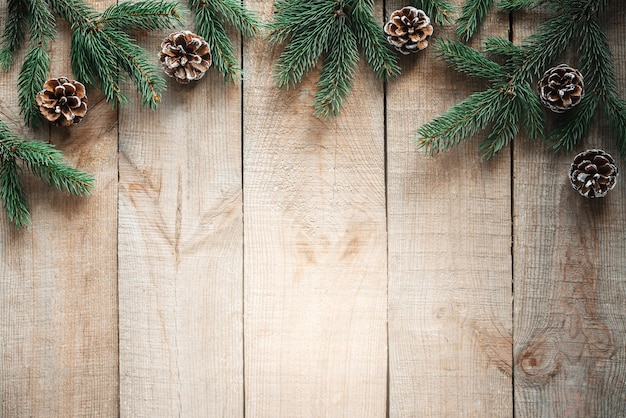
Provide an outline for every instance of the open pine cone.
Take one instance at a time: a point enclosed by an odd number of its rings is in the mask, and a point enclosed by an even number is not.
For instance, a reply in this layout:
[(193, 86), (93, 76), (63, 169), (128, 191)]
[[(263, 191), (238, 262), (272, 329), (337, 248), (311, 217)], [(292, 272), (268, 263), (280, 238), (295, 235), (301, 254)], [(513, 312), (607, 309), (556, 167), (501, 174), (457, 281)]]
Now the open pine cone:
[(565, 64), (561, 64), (546, 71), (538, 84), (539, 95), (542, 102), (548, 108), (557, 113), (562, 113), (580, 103), (584, 95), (584, 86), (582, 74), (577, 70)]
[(82, 83), (63, 77), (49, 79), (44, 85), (43, 88), (36, 96), (36, 101), (43, 116), (49, 121), (58, 126), (68, 126), (79, 123), (85, 115), (87, 111), (87, 99), (85, 87)]
[(609, 190), (613, 189), (616, 183), (618, 175), (618, 169), (612, 156), (604, 151), (597, 149), (589, 149), (577, 155), (570, 167), (569, 177), (573, 188), (577, 190), (580, 194), (588, 198), (604, 197)]
[(421, 10), (411, 6), (407, 6), (395, 11), (391, 15), (389, 21), (385, 24), (384, 29), (388, 42), (396, 48), (397, 50), (406, 55), (424, 49), (428, 46), (428, 42), (433, 32), (433, 27), (430, 23), (430, 18)]
[(170, 77), (174, 77), (179, 83), (186, 84), (193, 80), (198, 80), (202, 78), (212, 63), (212, 59), (208, 43), (200, 36), (186, 30), (173, 33), (163, 40), (159, 54), (159, 59), (165, 71)]

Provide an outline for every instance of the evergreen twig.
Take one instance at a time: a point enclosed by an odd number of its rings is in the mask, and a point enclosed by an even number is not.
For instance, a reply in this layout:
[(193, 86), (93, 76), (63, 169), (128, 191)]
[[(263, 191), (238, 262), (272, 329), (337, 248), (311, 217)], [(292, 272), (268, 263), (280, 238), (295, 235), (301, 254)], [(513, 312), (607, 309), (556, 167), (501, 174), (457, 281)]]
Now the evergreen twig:
[(468, 41), (473, 36), (482, 23), (485, 17), (493, 6), (494, 0), (467, 0), (464, 4), (462, 8), (461, 14), (457, 20), (456, 34), (461, 40)]
[(237, 0), (187, 0), (195, 21), (195, 27), (196, 33), (204, 38), (209, 45), (212, 54), (213, 66), (223, 75), (224, 79), (234, 82), (241, 77), (242, 71), (234, 52), (234, 47), (227, 33), (227, 25), (231, 26), (245, 38), (251, 38), (256, 35), (261, 25), (260, 21), (256, 14), (246, 8)]
[(103, 92), (106, 100), (115, 105), (125, 102), (126, 98), (119, 87), (121, 71), (125, 72), (137, 86), (143, 105), (154, 108), (159, 104), (161, 91), (166, 85), (153, 56), (135, 43), (125, 31), (138, 29), (147, 30), (172, 27), (181, 21), (178, 3), (150, 0), (117, 4), (100, 13), (84, 0), (9, 0), (9, 15), (1, 41), (4, 46), (0, 50), (0, 64), (5, 71), (11, 66), (13, 53), (20, 47), (25, 34), (24, 20), (28, 22), (29, 48), (21, 68), (18, 84), (18, 94), (26, 125), (36, 127), (42, 123), (35, 101), (36, 94), (42, 88), (49, 71), (50, 59), (47, 53), (48, 45), (55, 37), (55, 13), (68, 23), (72, 31), (71, 54), (72, 69), (76, 78), (86, 84), (98, 85)]
[[(456, 41), (448, 40), (439, 40), (436, 45), (437, 51), (457, 71), (488, 81), (492, 85), (482, 93), (475, 93), (443, 114), (417, 129), (417, 145), (429, 152), (446, 150), (487, 128), (480, 150), (487, 157), (491, 157), (518, 135), (520, 128), (532, 139), (544, 136), (545, 113), (533, 88), (533, 82), (571, 46), (577, 46), (578, 66), (585, 79), (585, 96), (578, 106), (566, 114), (549, 134), (548, 139), (555, 149), (572, 150), (587, 133), (598, 109), (603, 108), (622, 154), (626, 156), (626, 101), (619, 97), (613, 61), (607, 36), (600, 25), (598, 14), (608, 6), (610, 0), (504, 0), (499, 5), (509, 11), (514, 11), (541, 6), (562, 12), (540, 24), (534, 33), (517, 46), (505, 39), (493, 37), (486, 40), (483, 47), (486, 57), (475, 49)], [(489, 56), (502, 56), (505, 60), (503, 66), (492, 60)], [(490, 97), (492, 101), (480, 108), (479, 103), (484, 97)], [(478, 0), (468, 0), (468, 4), (476, 5)], [(463, 29), (462, 34), (471, 33)]]
[(54, 187), (72, 195), (83, 196), (90, 194), (94, 184), (94, 177), (65, 163), (61, 152), (48, 143), (22, 139), (12, 132), (5, 123), (0, 120), (0, 197), (8, 219), (19, 227), (29, 225), (30, 221), (29, 207), (25, 192), (20, 180), (20, 176), (24, 168), (28, 169), (34, 175)]
[(381, 26), (373, 17), (373, 0), (313, 0), (306, 2), (299, 0), (276, 0), (275, 5), (275, 16), (269, 27), (271, 40), (276, 43), (287, 43), (276, 64), (276, 78), (279, 87), (293, 87), (300, 82), (322, 57), (322, 65), (317, 86), (318, 90), (313, 101), (314, 114), (319, 117), (331, 118), (338, 115), (352, 86), (352, 82), (359, 57), (358, 52), (359, 46), (368, 64), (379, 78), (386, 79), (399, 73), (397, 59), (386, 42)]
[(446, 0), (419, 0), (421, 1), (414, 0), (412, 3), (415, 7), (420, 8), (430, 17), (431, 21), (438, 25), (443, 25), (452, 22), (454, 14), (456, 10), (456, 6), (452, 3)]

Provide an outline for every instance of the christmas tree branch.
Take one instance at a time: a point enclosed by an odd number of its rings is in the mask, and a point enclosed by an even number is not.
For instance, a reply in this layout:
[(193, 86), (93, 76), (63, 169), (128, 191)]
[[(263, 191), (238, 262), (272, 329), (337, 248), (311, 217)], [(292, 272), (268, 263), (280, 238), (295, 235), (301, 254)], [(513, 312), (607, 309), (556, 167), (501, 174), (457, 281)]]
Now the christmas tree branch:
[(368, 64), (379, 78), (386, 79), (399, 73), (397, 59), (387, 45), (379, 25), (373, 17), (373, 2), (369, 0), (316, 0), (305, 2), (298, 0), (277, 0), (275, 4), (275, 14), (274, 21), (270, 23), (270, 40), (279, 43), (287, 43), (276, 64), (276, 78), (279, 87), (293, 87), (300, 82), (323, 56), (318, 88), (313, 105), (317, 116), (331, 118), (338, 115), (343, 105), (343, 101), (349, 94), (359, 57), (358, 52), (359, 46)]
[(432, 22), (439, 25), (443, 25), (451, 22), (453, 14), (456, 10), (456, 6), (451, 2), (444, 0), (422, 0), (420, 1), (415, 1), (411, 2), (412, 5), (423, 10), (430, 18)]
[(461, 14), (457, 20), (456, 34), (458, 38), (467, 41), (473, 36), (476, 31), (481, 25), (485, 17), (493, 5), (494, 0), (467, 0), (464, 4), (462, 8)]
[[(94, 183), (93, 176), (70, 166), (65, 163), (61, 152), (53, 148), (53, 146), (44, 142), (24, 140), (13, 133), (4, 122), (0, 120), (0, 198), (4, 206), (8, 219), (17, 226), (24, 226), (30, 224), (29, 205), (20, 178), (23, 165), (36, 176), (56, 188), (73, 195), (83, 196), (89, 195)], [(19, 160), (23, 164), (18, 164)]]
[(237, 0), (188, 0), (189, 7), (194, 17), (196, 33), (204, 38), (210, 48), (214, 67), (223, 75), (224, 79), (234, 82), (240, 78), (242, 72), (234, 53), (234, 47), (227, 34), (226, 25), (230, 25), (247, 39), (256, 35), (261, 25), (260, 21), (254, 13), (247, 9)]
[(9, 9), (10, 14), (2, 40), (4, 46), (0, 52), (0, 63), (5, 70), (11, 66), (13, 52), (20, 46), (24, 33), (20, 18), (28, 21), (29, 41), (30, 45), (21, 69), (18, 85), (18, 93), (22, 112), (28, 126), (38, 127), (42, 120), (39, 114), (35, 99), (37, 92), (42, 88), (49, 71), (48, 45), (55, 35), (54, 29), (55, 25), (54, 12), (67, 22), (72, 30), (71, 57), (72, 69), (76, 78), (84, 83), (98, 85), (103, 92), (106, 100), (116, 105), (127, 101), (119, 87), (121, 68), (137, 86), (143, 105), (155, 108), (160, 100), (160, 92), (166, 85), (160, 70), (149, 53), (137, 45), (124, 31), (137, 29), (148, 30), (172, 27), (181, 21), (178, 3), (151, 0), (113, 5), (101, 14), (84, 0), (33, 0), (23, 3), (18, 0), (10, 0)]
[(0, 50), (0, 66), (4, 72), (11, 67), (13, 59), (13, 53), (19, 49), (26, 35), (28, 16), (27, 10), (28, 6), (25, 0), (7, 0), (8, 15), (5, 25), (5, 29), (0, 40), (3, 46)]
[[(558, 123), (547, 138), (556, 149), (572, 150), (586, 134), (600, 105), (604, 105), (605, 113), (622, 152), (626, 151), (626, 102), (619, 97), (613, 61), (607, 38), (598, 21), (598, 13), (608, 5), (608, 0), (567, 0), (517, 1), (509, 0), (503, 3), (511, 10), (542, 5), (563, 12), (547, 20), (530, 36), (517, 46), (503, 38), (487, 38), (483, 49), (488, 55), (503, 56), (506, 61), (501, 65), (484, 56), (480, 52), (457, 41), (441, 40), (437, 43), (437, 52), (457, 71), (489, 81), (492, 86), (481, 95), (476, 93), (426, 124), (417, 129), (417, 144), (428, 152), (445, 150), (484, 129), (488, 130), (479, 148), (486, 157), (491, 157), (510, 142), (522, 129), (532, 139), (544, 136), (544, 111), (531, 84), (572, 45), (576, 45), (580, 70), (584, 75), (586, 93), (581, 102)], [(497, 93), (497, 97), (491, 97), (492, 101), (480, 109), (480, 99)]]
[(108, 7), (95, 21), (95, 27), (106, 27), (122, 31), (139, 30), (144, 30), (148, 31), (172, 27), (172, 16), (180, 16), (179, 6), (177, 3), (161, 1), (150, 1), (133, 2), (127, 1)]

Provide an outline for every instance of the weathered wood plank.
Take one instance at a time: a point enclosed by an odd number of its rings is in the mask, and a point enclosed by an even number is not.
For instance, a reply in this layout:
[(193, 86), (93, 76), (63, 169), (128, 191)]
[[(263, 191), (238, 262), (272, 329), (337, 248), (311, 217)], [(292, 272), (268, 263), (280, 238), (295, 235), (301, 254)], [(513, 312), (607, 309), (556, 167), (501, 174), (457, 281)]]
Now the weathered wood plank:
[[(22, 60), (17, 58), (13, 70), (2, 75), (0, 90), (2, 119), (25, 136), (49, 141), (64, 153), (68, 162), (81, 169), (95, 174), (97, 183), (92, 196), (87, 198), (70, 197), (53, 189), (40, 181), (29, 178), (25, 183), (30, 201), (33, 226), (18, 230), (8, 223), (3, 213), (0, 217), (0, 251), (2, 255), (0, 266), (0, 365), (1, 417), (85, 416), (114, 416), (118, 415), (117, 272), (117, 115), (96, 90), (88, 91), (90, 106), (87, 115), (80, 125), (67, 128), (44, 128), (36, 132), (21, 129), (22, 123), (15, 87)], [(69, 29), (61, 24), (58, 37), (50, 52), (52, 60), (51, 77), (71, 76), (69, 58)], [(0, 13), (4, 18), (6, 3), (2, 2)], [(93, 3), (99, 8), (105, 7), (107, 2)]]
[[(605, 199), (587, 200), (571, 189), (567, 175), (574, 154), (554, 154), (545, 144), (520, 141), (515, 147), (514, 223), (515, 275), (514, 324), (515, 408), (516, 416), (567, 417), (625, 417), (626, 345), (626, 311), (626, 286), (623, 280), (626, 275), (626, 209), (625, 205), (626, 185), (623, 178)], [(622, 64), (626, 61), (625, 28), (626, 11), (614, 1), (611, 12), (605, 14), (622, 94), (626, 91), (626, 73)], [(618, 152), (606, 126), (597, 123), (576, 152), (598, 146), (618, 158)], [(539, 16), (514, 16), (514, 32), (521, 38), (534, 27), (528, 23), (543, 21)], [(573, 58), (570, 64), (576, 66)]]
[[(416, 150), (412, 137), (416, 128), (484, 86), (447, 68), (429, 49), (402, 60), (403, 74), (388, 84), (387, 103), (389, 278), (389, 349), (390, 417), (445, 416), (484, 417), (510, 417), (512, 413), (511, 368), (511, 265), (510, 160), (507, 149), (489, 161), (482, 160), (477, 150), (478, 142), (474, 141), (434, 157), (429, 157)], [(483, 34), (506, 36), (508, 16), (499, 14), (491, 17), (484, 27)], [(387, 15), (405, 4), (390, 2)], [(449, 32), (436, 32), (434, 37), (455, 36)]]
[[(244, 92), (244, 194), (245, 258), (245, 359), (246, 415), (263, 417), (318, 417), (322, 416), (385, 417), (386, 401), (386, 262), (383, 87), (361, 61), (353, 91), (341, 115), (331, 122), (313, 118), (311, 108), (316, 74), (293, 91), (278, 91), (270, 74), (280, 49), (260, 40), (249, 45), (245, 54), (247, 75)], [(248, 1), (266, 20), (272, 17), (272, 0)], [(377, 12), (382, 15), (381, 2), (377, 2)]]
[[(119, 253), (121, 416), (243, 417), (242, 265), (241, 128), (241, 86), (225, 85), (221, 76), (211, 71), (195, 85), (180, 86), (171, 78), (160, 108), (155, 112), (140, 108), (137, 100), (120, 113), (120, 160)], [(167, 32), (140, 39), (142, 44), (155, 52)]]

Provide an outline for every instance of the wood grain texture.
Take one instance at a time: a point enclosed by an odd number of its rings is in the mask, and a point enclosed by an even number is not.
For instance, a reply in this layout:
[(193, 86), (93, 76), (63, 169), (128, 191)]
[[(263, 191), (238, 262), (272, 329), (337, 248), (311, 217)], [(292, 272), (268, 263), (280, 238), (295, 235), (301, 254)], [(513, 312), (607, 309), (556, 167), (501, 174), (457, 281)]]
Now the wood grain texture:
[[(515, 276), (514, 323), (515, 412), (520, 417), (626, 417), (626, 335), (624, 306), (626, 302), (626, 266), (623, 261), (626, 254), (626, 208), (624, 202), (626, 187), (623, 178), (605, 199), (587, 200), (571, 188), (567, 175), (574, 154), (553, 154), (544, 144), (521, 141), (515, 146), (514, 219)], [(626, 89), (626, 72), (623, 67), (626, 57), (624, 18), (626, 11), (616, 3), (606, 15), (606, 26), (615, 58), (622, 98)], [(614, 139), (604, 124), (597, 123), (576, 151), (594, 147), (602, 148), (618, 158)], [(528, 24), (544, 20), (537, 14), (515, 16), (513, 23), (518, 42), (533, 27)]]
[[(362, 61), (352, 92), (341, 115), (333, 121), (323, 121), (312, 116), (312, 102), (318, 73), (313, 74), (295, 91), (278, 90), (270, 74), (281, 48), (259, 40), (249, 45), (245, 54), (247, 76), (244, 92), (244, 207), (245, 243), (245, 349), (246, 415), (254, 417), (384, 417), (386, 407), (386, 240), (385, 225), (383, 88)], [(272, 16), (272, 0), (247, 2), (267, 20)], [(376, 11), (382, 16), (381, 2), (376, 2)]]
[[(196, 84), (183, 86), (170, 79), (168, 89), (157, 112), (141, 108), (138, 99), (129, 105), (134, 110), (120, 113), (120, 223), (119, 242), (121, 416), (132, 417), (182, 416), (187, 417), (243, 417), (242, 265), (241, 124), (241, 87), (225, 84), (218, 72), (211, 71)], [(155, 52), (167, 32), (140, 39), (140, 43)]]
[[(9, 224), (3, 212), (1, 216), (0, 239), (0, 380), (1, 403), (0, 417), (116, 416), (118, 412), (117, 273), (117, 125), (116, 114), (96, 90), (88, 90), (90, 107), (83, 123), (69, 128), (43, 128), (35, 132), (23, 128), (15, 87), (22, 61), (19, 56), (10, 72), (1, 74), (0, 93), (2, 100), (0, 117), (22, 136), (49, 141), (65, 154), (67, 162), (78, 168), (95, 174), (97, 183), (92, 196), (87, 198), (70, 197), (31, 177), (24, 182), (31, 205), (33, 226), (19, 230)], [(50, 52), (52, 60), (51, 76), (70, 76), (68, 27), (61, 23), (57, 41)], [(96, 2), (96, 7), (105, 8), (108, 2)], [(2, 3), (0, 14), (5, 17), (5, 3)]]
[[(510, 157), (506, 149), (490, 161), (482, 160), (477, 150), (479, 138), (444, 153), (430, 157), (417, 150), (414, 141), (415, 129), (443, 112), (475, 91), (483, 89), (483, 85), (446, 67), (430, 49), (402, 59), (403, 75), (388, 83), (387, 102), (389, 281), (389, 417), (508, 417), (512, 416), (511, 335), (511, 270)], [(483, 31), (492, 35), (506, 36), (508, 16), (495, 13), (486, 23)], [(399, 2), (388, 2), (387, 15), (404, 5)], [(455, 35), (436, 27), (435, 38)]]

